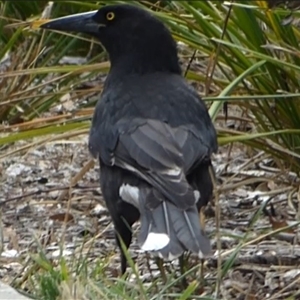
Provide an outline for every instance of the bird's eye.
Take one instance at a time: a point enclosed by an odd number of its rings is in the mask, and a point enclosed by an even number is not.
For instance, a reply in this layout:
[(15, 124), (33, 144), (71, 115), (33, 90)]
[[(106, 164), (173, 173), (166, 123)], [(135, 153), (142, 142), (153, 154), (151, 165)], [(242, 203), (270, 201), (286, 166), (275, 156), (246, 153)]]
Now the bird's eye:
[(115, 18), (115, 14), (112, 12), (108, 12), (106, 15), (106, 19), (109, 21), (111, 21)]

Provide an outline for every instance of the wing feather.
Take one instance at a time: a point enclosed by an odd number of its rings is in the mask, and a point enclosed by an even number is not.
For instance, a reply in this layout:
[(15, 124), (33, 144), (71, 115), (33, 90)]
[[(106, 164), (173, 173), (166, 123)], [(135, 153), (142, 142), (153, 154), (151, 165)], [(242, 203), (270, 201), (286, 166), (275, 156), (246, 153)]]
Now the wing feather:
[(115, 163), (118, 166), (134, 172), (158, 190), (170, 201), (175, 205), (183, 210), (194, 205), (195, 203), (194, 191), (188, 183), (186, 179), (186, 173), (190, 167), (194, 165), (198, 158), (205, 155), (197, 152), (196, 147), (201, 152), (206, 151), (206, 147), (201, 147), (191, 131), (187, 127), (177, 128), (173, 128), (162, 121), (149, 119), (134, 119), (129, 122), (123, 122), (123, 124), (119, 124), (119, 134), (117, 146), (114, 151)]

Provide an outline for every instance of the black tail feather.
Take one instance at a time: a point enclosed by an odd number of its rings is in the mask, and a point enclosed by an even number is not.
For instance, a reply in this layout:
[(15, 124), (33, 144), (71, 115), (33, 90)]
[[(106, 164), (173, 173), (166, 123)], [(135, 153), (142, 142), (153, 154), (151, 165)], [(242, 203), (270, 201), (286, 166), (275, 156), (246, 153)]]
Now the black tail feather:
[[(156, 208), (149, 209), (146, 202), (151, 201), (148, 197), (154, 193), (141, 193), (140, 205), (141, 221), (141, 227), (138, 241), (141, 248), (145, 245), (144, 250), (156, 252), (160, 257), (171, 260), (180, 256), (183, 252), (187, 250), (197, 254), (201, 257), (208, 255), (211, 250), (210, 242), (203, 232), (200, 225), (199, 216), (196, 206), (187, 210), (179, 210), (173, 203), (166, 201), (160, 201)], [(165, 244), (164, 236), (158, 234), (165, 234), (169, 239), (169, 243)], [(147, 240), (150, 233), (159, 235), (152, 235), (153, 240)], [(161, 238), (162, 243), (159, 242), (160, 236)], [(161, 244), (164, 246), (160, 248)]]
[(170, 213), (173, 226), (177, 236), (180, 242), (184, 245), (185, 249), (197, 254), (202, 257), (202, 256), (206, 256), (210, 253), (211, 249), (210, 241), (205, 235), (201, 228), (200, 224), (199, 215), (196, 206), (187, 210), (183, 211), (180, 210), (170, 203), (168, 203)]

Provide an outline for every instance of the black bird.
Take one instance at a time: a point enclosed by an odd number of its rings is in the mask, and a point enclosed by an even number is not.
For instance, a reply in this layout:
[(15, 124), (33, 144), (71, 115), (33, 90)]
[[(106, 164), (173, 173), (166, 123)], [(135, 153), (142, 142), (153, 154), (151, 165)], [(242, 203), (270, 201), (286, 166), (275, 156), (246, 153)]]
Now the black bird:
[[(138, 241), (142, 250), (155, 252), (159, 257), (171, 260), (182, 255), (185, 250), (198, 254), (200, 258), (208, 255), (211, 249), (209, 240), (201, 228), (198, 214), (201, 207), (205, 206), (211, 198), (213, 187), (209, 170), (211, 166), (211, 154), (217, 151), (217, 143), (216, 132), (205, 105), (196, 92), (185, 80), (182, 76), (175, 42), (164, 24), (145, 10), (131, 5), (110, 5), (101, 8), (97, 11), (69, 16), (50, 21), (42, 22), (41, 28), (63, 31), (72, 31), (86, 33), (98, 38), (109, 54), (111, 66), (101, 97), (95, 109), (89, 136), (89, 150), (93, 156), (100, 159), (100, 179), (102, 191), (115, 228), (117, 242), (120, 248), (120, 237), (128, 248), (132, 239), (131, 227), (140, 217), (141, 225)], [(121, 248), (121, 268), (123, 274), (126, 269), (126, 259)]]

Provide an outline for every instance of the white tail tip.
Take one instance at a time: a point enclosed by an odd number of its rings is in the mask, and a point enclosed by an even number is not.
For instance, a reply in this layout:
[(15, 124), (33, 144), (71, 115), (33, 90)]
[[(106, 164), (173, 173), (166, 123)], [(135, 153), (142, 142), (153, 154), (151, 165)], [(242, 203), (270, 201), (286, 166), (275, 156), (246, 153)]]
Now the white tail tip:
[(200, 259), (204, 259), (205, 257), (205, 255), (201, 252), (203, 251), (199, 250), (198, 255), (198, 256)]
[(157, 251), (167, 246), (170, 241), (170, 239), (167, 234), (161, 233), (156, 233), (150, 232), (147, 237), (146, 241), (144, 243), (141, 247), (142, 250), (147, 251)]

